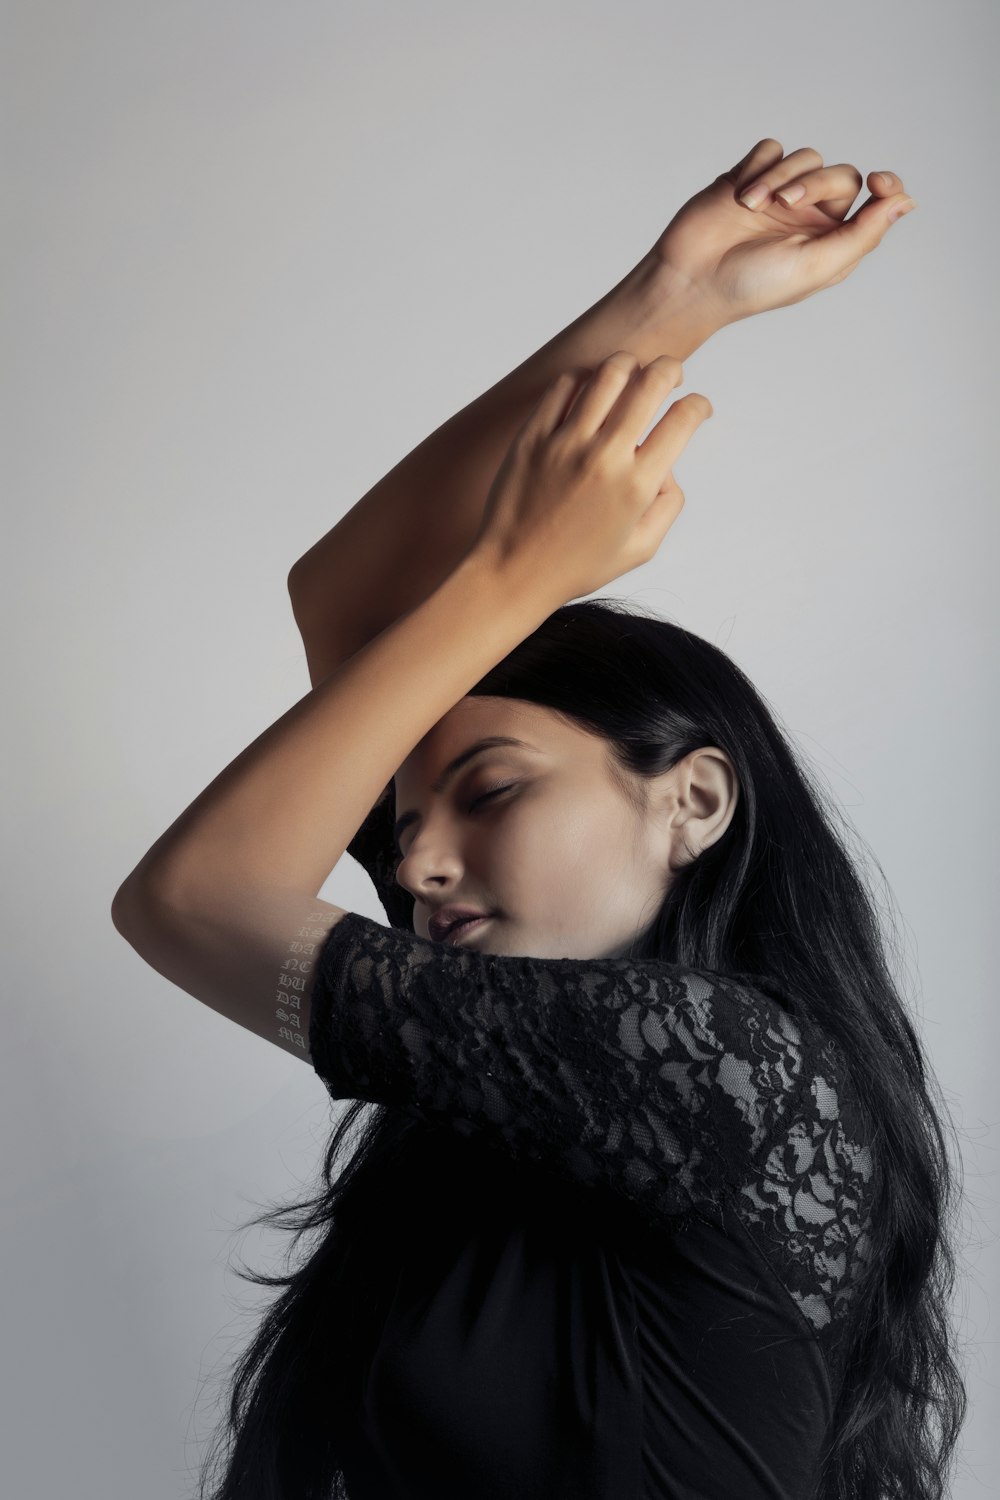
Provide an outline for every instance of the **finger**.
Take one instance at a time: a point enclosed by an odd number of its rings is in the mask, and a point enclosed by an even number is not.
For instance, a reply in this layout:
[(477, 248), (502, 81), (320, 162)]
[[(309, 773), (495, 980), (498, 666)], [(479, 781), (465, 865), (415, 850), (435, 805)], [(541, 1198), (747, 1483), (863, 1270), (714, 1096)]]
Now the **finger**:
[(755, 211), (770, 201), (774, 190), (805, 171), (823, 166), (822, 156), (812, 148), (800, 148), (781, 160), (747, 178), (746, 183), (737, 189), (737, 199), (743, 206)]
[(635, 452), (636, 467), (642, 484), (656, 490), (663, 484), (696, 428), (715, 414), (712, 404), (704, 394), (693, 392), (674, 402)]
[(574, 369), (561, 372), (552, 380), (522, 428), (520, 432), (547, 436), (564, 421), (577, 393), (590, 378), (593, 372), (588, 369)]
[[(801, 208), (813, 203), (831, 216), (843, 218), (861, 187), (862, 181), (861, 175), (853, 165), (844, 163), (807, 173), (776, 189), (774, 195), (776, 201), (787, 207)], [(890, 172), (873, 172), (868, 174), (868, 185), (874, 199), (905, 191), (901, 178)]]
[(871, 195), (867, 202), (874, 202), (878, 198), (891, 198), (897, 193), (906, 193), (902, 178), (893, 172), (868, 172), (868, 191)]
[(606, 420), (633, 375), (641, 366), (637, 356), (627, 351), (616, 351), (598, 365), (579, 394), (574, 406), (565, 419), (563, 426), (570, 427), (583, 438), (591, 438)]
[(906, 211), (918, 205), (905, 193), (898, 192), (884, 198), (873, 198), (861, 205), (852, 217), (824, 233), (804, 242), (797, 247), (796, 254), (803, 258), (807, 279), (818, 288), (845, 277), (860, 260), (878, 246), (894, 221), (889, 216), (902, 207)]
[(843, 219), (861, 190), (863, 178), (857, 168), (847, 162), (807, 172), (773, 189), (775, 206), (792, 207), (798, 210), (813, 204), (832, 217)]
[(867, 181), (869, 189), (873, 196), (885, 197), (895, 193), (905, 192), (905, 187), (901, 178), (896, 174), (887, 171), (869, 172)]
[(643, 367), (637, 368), (628, 384), (623, 390), (603, 425), (602, 436), (613, 442), (620, 437), (627, 440), (633, 452), (638, 444), (641, 435), (669, 393), (684, 381), (683, 366), (680, 360), (668, 355), (661, 355)]
[(667, 532), (679, 516), (685, 502), (685, 493), (670, 477), (670, 481), (664, 485), (633, 527), (632, 542), (642, 560), (651, 560)]
[(784, 150), (780, 143), (772, 138), (764, 138), (755, 145), (730, 171), (719, 175), (733, 181), (737, 195), (749, 182), (781, 160)]

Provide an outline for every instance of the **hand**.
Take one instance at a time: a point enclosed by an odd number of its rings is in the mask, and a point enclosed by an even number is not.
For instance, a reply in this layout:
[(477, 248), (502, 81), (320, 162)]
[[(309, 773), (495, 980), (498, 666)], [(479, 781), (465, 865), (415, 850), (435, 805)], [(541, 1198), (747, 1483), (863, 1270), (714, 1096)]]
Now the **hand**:
[(682, 364), (672, 356), (662, 355), (643, 367), (633, 353), (619, 351), (609, 356), (580, 384), (579, 376), (563, 372), (551, 384), (510, 445), (489, 492), (480, 529), (470, 550), (511, 579), (511, 587), (534, 588), (561, 604), (593, 592), (653, 557), (686, 499), (672, 475), (672, 466), (697, 427), (714, 412), (703, 394), (690, 393), (674, 403), (639, 446), (640, 435), (669, 392), (683, 381)]
[[(892, 173), (884, 185), (878, 172), (868, 174), (870, 195), (849, 221), (844, 219), (862, 184), (861, 173), (850, 163), (823, 168), (821, 155), (811, 148), (800, 148), (785, 157), (780, 143), (768, 137), (757, 144), (734, 168), (720, 175), (679, 210), (647, 257), (705, 310), (718, 326), (806, 299), (815, 292), (843, 281), (881, 240), (890, 226), (889, 213), (894, 206), (909, 201), (900, 179)], [(739, 201), (739, 194), (759, 182), (769, 193), (760, 206), (752, 210)], [(800, 184), (806, 192), (790, 207), (775, 192)]]

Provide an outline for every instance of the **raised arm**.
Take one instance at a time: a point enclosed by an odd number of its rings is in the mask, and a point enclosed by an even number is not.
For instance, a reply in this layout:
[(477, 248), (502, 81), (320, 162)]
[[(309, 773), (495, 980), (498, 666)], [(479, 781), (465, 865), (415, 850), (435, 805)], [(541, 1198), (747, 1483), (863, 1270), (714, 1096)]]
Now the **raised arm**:
[[(767, 137), (683, 206), (651, 249), (611, 291), (493, 386), (446, 421), (396, 465), (293, 565), (288, 580), (292, 609), (303, 640), (313, 686), (439, 586), (466, 553), (482, 522), (487, 493), (510, 441), (548, 385), (562, 371), (590, 372), (616, 350), (632, 352), (643, 366), (664, 353), (684, 362), (717, 329), (758, 312), (786, 305), (844, 279), (887, 230), (890, 212), (906, 199), (896, 175), (869, 173), (870, 197), (849, 222), (842, 222), (861, 186), (861, 173), (848, 163), (823, 169), (821, 156), (810, 147), (784, 155), (781, 144)], [(757, 183), (765, 187), (764, 201), (750, 208), (738, 196)], [(805, 191), (791, 207), (774, 195), (795, 183)]]
[(412, 607), (425, 600), (454, 570), (480, 528), (488, 490), (511, 440), (552, 380), (565, 369), (588, 373), (617, 349), (634, 353), (644, 365), (664, 351), (683, 361), (715, 330), (687, 287), (671, 279), (669, 272), (648, 255), (610, 292), (497, 383), (437, 428), (364, 495), (292, 568), (287, 582), (295, 620), (302, 636), (313, 686)]

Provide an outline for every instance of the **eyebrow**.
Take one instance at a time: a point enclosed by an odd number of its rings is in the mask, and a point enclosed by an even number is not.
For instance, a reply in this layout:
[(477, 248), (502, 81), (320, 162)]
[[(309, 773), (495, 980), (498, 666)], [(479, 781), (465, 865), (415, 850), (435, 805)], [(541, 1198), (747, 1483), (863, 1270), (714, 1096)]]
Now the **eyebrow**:
[[(516, 747), (531, 750), (537, 748), (522, 740), (506, 736), (495, 736), (480, 740), (464, 750), (445, 767), (440, 776), (432, 785), (432, 791), (439, 796), (459, 770), (474, 757), (488, 749), (500, 747)], [(411, 824), (419, 820), (420, 814), (412, 808), (400, 816), (394, 826), (394, 836), (398, 845), (402, 832)]]

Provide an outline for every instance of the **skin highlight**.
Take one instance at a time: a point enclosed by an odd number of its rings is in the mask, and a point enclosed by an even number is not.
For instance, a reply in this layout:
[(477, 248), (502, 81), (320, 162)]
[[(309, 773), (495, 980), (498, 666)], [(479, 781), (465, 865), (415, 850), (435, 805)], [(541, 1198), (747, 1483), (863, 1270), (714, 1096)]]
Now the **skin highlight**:
[[(607, 742), (548, 708), (522, 700), (478, 695), (464, 697), (430, 729), (395, 774), (397, 817), (414, 808), (421, 820), (402, 829), (396, 882), (414, 896), (414, 934), (427, 938), (429, 917), (441, 906), (457, 902), (499, 915), (460, 939), (457, 945), (510, 956), (593, 958), (623, 956), (652, 924), (676, 872), (726, 832), (740, 795), (735, 770), (727, 753), (715, 747), (699, 748), (656, 779), (629, 776), (612, 760)], [(527, 741), (534, 749), (496, 748), (482, 752), (463, 767), (438, 797), (430, 789), (449, 761), (480, 739), (502, 734)], [(512, 786), (474, 807), (470, 805), (493, 787)]]

